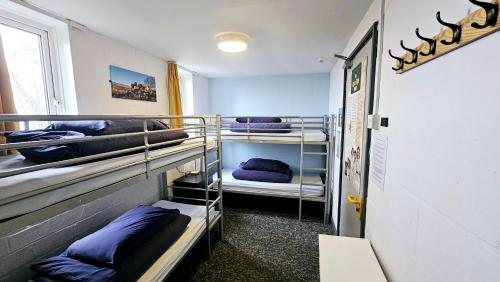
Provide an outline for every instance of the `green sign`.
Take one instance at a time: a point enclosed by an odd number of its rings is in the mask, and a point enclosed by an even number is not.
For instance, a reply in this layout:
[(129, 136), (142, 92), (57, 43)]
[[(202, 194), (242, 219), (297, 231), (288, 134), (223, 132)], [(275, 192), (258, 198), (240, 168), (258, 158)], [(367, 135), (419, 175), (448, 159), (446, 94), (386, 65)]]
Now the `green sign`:
[(359, 91), (360, 90), (361, 82), (361, 68), (362, 64), (361, 63), (353, 69), (351, 75), (351, 94), (353, 94)]

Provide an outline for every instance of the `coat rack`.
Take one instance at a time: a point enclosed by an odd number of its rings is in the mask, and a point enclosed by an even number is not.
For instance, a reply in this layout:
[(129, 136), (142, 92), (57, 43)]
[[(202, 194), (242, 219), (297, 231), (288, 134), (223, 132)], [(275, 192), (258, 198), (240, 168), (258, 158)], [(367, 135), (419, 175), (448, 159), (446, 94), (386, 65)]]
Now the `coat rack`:
[(472, 0), (468, 0), (481, 8), (471, 13), (457, 23), (450, 23), (445, 21), (441, 16), (441, 12), (436, 12), (436, 20), (446, 28), (432, 38), (423, 36), (420, 32), (419, 28), (415, 29), (416, 36), (422, 40), (421, 44), (413, 49), (407, 47), (401, 39), (400, 45), (403, 50), (408, 51), (401, 57), (395, 56), (391, 50), (389, 50), (389, 56), (396, 60), (396, 66), (392, 68), (396, 73), (401, 74), (414, 68), (448, 53), (495, 32), (500, 30), (499, 0), (495, 0), (492, 2), (487, 2)]

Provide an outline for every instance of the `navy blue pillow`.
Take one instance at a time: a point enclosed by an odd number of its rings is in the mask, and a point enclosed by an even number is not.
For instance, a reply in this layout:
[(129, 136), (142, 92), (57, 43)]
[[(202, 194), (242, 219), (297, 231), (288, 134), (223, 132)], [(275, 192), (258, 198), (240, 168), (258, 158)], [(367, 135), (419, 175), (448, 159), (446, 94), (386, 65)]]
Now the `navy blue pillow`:
[[(142, 132), (144, 129), (143, 120), (106, 120), (107, 125), (103, 132), (104, 135), (118, 134), (134, 132)], [(165, 124), (157, 120), (147, 120), (147, 127), (149, 131), (161, 130), (170, 128)]]
[(107, 122), (103, 120), (91, 120), (87, 121), (57, 121), (53, 123), (46, 128), (47, 130), (70, 131), (75, 131), (80, 132), (86, 135), (95, 136), (102, 135), (107, 126)]
[(252, 158), (247, 161), (240, 164), (240, 168), (247, 170), (252, 170), (265, 171), (283, 173), (287, 174), (290, 170), (290, 169), (289, 165), (285, 163), (278, 160), (267, 159), (257, 158)]
[[(127, 133), (134, 132), (141, 132), (144, 128), (142, 120), (90, 120), (88, 121), (57, 121), (53, 123), (46, 128), (48, 130), (52, 130), (75, 131), (80, 132), (86, 135), (95, 136)], [(147, 120), (147, 128), (151, 131), (167, 129), (170, 128), (164, 123), (157, 120)]]
[[(264, 117), (251, 117), (253, 118), (249, 118), (249, 123), (280, 123), (282, 122), (281, 118), (277, 118), (269, 117), (270, 118)], [(235, 120), (239, 123), (246, 123), (248, 122), (248, 118), (238, 118)]]
[(72, 258), (87, 262), (111, 265), (117, 264), (125, 258), (130, 253), (167, 225), (176, 219), (180, 213), (178, 209), (172, 210), (149, 206), (139, 206), (128, 211), (101, 229), (75, 242), (69, 246), (65, 253)]
[[(44, 281), (43, 277), (58, 281), (75, 281), (98, 282), (111, 280), (116, 274), (116, 270), (111, 268), (98, 266), (84, 263), (66, 256), (60, 255), (62, 256), (57, 256), (46, 259), (32, 265), (30, 268), (38, 273), (34, 280)], [(37, 280), (37, 276), (41, 278)]]
[(286, 173), (272, 172), (268, 171), (248, 170), (242, 169), (240, 168), (233, 171), (232, 174), (235, 179), (251, 181), (265, 182), (278, 183), (289, 183), (291, 180), (293, 175), (291, 170)]

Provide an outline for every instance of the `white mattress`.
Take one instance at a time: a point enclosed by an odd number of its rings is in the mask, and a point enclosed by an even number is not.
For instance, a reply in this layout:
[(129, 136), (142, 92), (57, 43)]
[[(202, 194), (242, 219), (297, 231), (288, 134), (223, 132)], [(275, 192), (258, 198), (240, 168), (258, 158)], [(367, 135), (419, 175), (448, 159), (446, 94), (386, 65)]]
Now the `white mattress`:
[[(100, 188), (146, 172), (145, 164), (138, 164), (86, 180), (82, 179), (101, 172), (109, 171), (144, 160), (144, 152), (135, 154), (87, 163), (64, 167), (46, 169), (0, 179), (0, 200), (18, 196), (22, 199), (0, 206), (0, 219), (3, 219), (31, 212), (56, 203)], [(185, 140), (181, 145), (150, 151), (150, 158), (158, 157), (160, 158), (150, 161), (150, 168), (155, 169), (203, 152), (203, 147), (188, 150), (201, 144), (201, 139)], [(19, 154), (0, 158), (0, 171), (4, 171), (34, 165)], [(24, 194), (34, 193), (38, 190), (48, 188), (54, 185), (61, 185), (61, 188), (41, 193), (26, 198), (20, 197)], [(78, 183), (70, 184), (65, 183), (80, 178), (84, 181)], [(214, 146), (214, 138), (208, 138), (209, 148)], [(187, 150), (181, 152), (173, 153), (180, 150)], [(162, 157), (158, 156), (170, 154)]]
[[(206, 206), (201, 206), (177, 203), (163, 200), (154, 204), (154, 206), (171, 209), (178, 209), (183, 214), (190, 216), (191, 220), (183, 233), (155, 263), (144, 273), (138, 281), (162, 281), (174, 268), (183, 258), (186, 254), (203, 234), (206, 229)], [(210, 212), (210, 219), (213, 219), (219, 212), (212, 209)]]
[[(230, 191), (260, 194), (285, 195), (299, 196), (300, 192), (300, 175), (294, 175), (290, 183), (274, 183), (240, 180), (233, 178), (232, 173), (233, 169), (226, 168), (222, 170), (222, 186), (224, 191)], [(302, 195), (307, 196), (317, 196), (319, 197), (324, 195), (324, 188), (321, 186), (303, 185), (302, 188), (303, 191)], [(303, 183), (323, 185), (320, 175), (303, 175)]]
[[(229, 130), (221, 130), (222, 140), (245, 140), (260, 141), (258, 140), (267, 141), (277, 141), (300, 142), (300, 131), (295, 131), (288, 133), (252, 133), (248, 134), (243, 132), (233, 132)], [(320, 130), (304, 130), (304, 142), (319, 142), (326, 141), (326, 135)]]

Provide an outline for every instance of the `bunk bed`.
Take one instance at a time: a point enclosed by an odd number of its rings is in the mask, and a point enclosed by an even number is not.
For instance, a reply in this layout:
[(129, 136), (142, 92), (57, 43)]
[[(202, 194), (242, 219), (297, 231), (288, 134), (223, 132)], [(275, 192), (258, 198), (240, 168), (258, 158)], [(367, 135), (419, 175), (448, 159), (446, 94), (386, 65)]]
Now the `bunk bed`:
[[(297, 152), (300, 161), (297, 174), (295, 174), (289, 183), (276, 183), (252, 181), (235, 179), (232, 175), (233, 168), (223, 168), (221, 176), (224, 180), (222, 184), (224, 192), (277, 197), (293, 198), (299, 200), (299, 221), (302, 217), (302, 201), (309, 201), (320, 202), (324, 204), (324, 220), (325, 224), (329, 221), (331, 200), (331, 167), (330, 163), (332, 153), (334, 149), (335, 117), (326, 115), (318, 117), (284, 116), (222, 116), (222, 123), (221, 138), (223, 143), (234, 142), (243, 142), (269, 144), (296, 145), (300, 147)], [(323, 158), (323, 167), (305, 167), (304, 162), (305, 157), (312, 158)], [(305, 151), (312, 146), (317, 147), (315, 150)]]
[[(221, 178), (209, 182), (207, 174), (203, 187), (197, 188), (205, 194), (200, 198), (174, 195), (167, 182), (167, 171), (171, 170), (193, 161), (199, 161), (204, 172), (214, 168), (222, 175), (221, 158), (220, 117), (180, 116), (71, 115), (50, 116), (36, 115), (0, 115), (0, 122), (10, 122), (24, 125), (24, 131), (29, 130), (31, 122), (82, 121), (108, 120), (116, 122), (130, 120), (139, 121), (143, 125), (141, 130), (100, 136), (82, 136), (67, 140), (41, 140), (0, 144), (0, 151), (11, 150), (18, 150), (16, 154), (0, 157), (0, 238), (16, 232), (38, 222), (43, 221), (76, 207), (87, 201), (91, 201), (125, 188), (151, 177), (161, 177), (159, 190), (161, 199), (152, 205), (168, 209), (176, 209), (192, 218), (183, 233), (142, 275), (141, 281), (160, 281), (168, 275), (203, 235), (207, 233), (208, 249), (210, 254), (210, 231), (218, 225), (221, 239), (223, 232), (223, 215)], [(105, 140), (129, 140), (132, 138), (141, 138), (142, 144), (135, 144), (115, 150), (50, 162), (39, 163), (28, 160), (20, 152), (25, 149), (64, 144), (75, 144)], [(148, 126), (148, 121), (155, 120), (169, 122), (174, 119), (182, 121), (183, 127), (151, 130)], [(189, 133), (174, 140), (159, 140), (153, 136), (180, 131)], [(208, 162), (208, 154), (215, 154), (215, 161)], [(13, 132), (4, 131), (0, 134), (7, 136)], [(206, 123), (209, 118), (211, 123)]]

